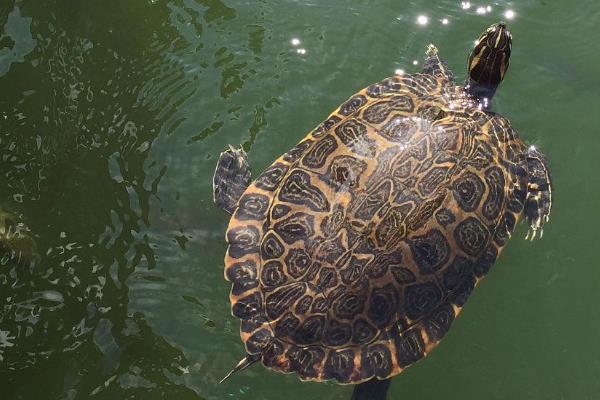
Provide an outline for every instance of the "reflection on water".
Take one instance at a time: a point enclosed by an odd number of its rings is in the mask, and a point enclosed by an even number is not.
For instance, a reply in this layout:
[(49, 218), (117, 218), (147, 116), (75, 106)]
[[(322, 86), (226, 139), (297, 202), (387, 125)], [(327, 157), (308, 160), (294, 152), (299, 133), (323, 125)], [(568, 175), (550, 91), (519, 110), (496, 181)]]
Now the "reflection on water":
[(293, 376), (276, 375), (256, 366), (223, 385), (215, 384), (242, 354), (238, 322), (229, 315), (228, 286), (222, 276), (226, 217), (212, 206), (210, 180), (218, 154), (229, 144), (242, 144), (249, 154), (254, 176), (299, 139), (351, 93), (390, 74), (418, 72), (426, 44), (434, 42), (461, 80), (469, 48), (482, 28), (502, 18), (510, 20), (515, 42), (513, 64), (496, 102), (497, 110), (509, 116), (526, 140), (540, 147), (549, 157), (557, 191), (553, 220), (542, 241), (530, 246), (516, 237), (439, 349), (427, 360), (393, 380), (392, 395), (436, 399), (452, 391), (459, 398), (499, 398), (498, 392), (542, 400), (559, 393), (566, 398), (586, 398), (599, 391), (595, 361), (579, 356), (597, 347), (592, 334), (600, 325), (592, 307), (599, 277), (588, 238), (596, 237), (589, 222), (590, 210), (597, 210), (598, 193), (590, 169), (598, 169), (597, 117), (587, 112), (596, 105), (598, 75), (594, 69), (600, 57), (595, 27), (600, 17), (596, 3), (587, 0), (576, 7), (550, 2), (462, 2), (452, 1), (359, 3), (347, 0), (327, 2), (236, 2), (224, 0), (121, 1), (9, 0), (0, 6), (0, 213), (12, 216), (32, 240), (10, 245), (33, 257), (4, 257), (0, 263), (0, 390), (10, 398), (117, 398), (146, 396), (199, 399), (280, 399), (284, 390), (290, 398), (347, 399), (351, 391), (331, 384), (302, 384)]

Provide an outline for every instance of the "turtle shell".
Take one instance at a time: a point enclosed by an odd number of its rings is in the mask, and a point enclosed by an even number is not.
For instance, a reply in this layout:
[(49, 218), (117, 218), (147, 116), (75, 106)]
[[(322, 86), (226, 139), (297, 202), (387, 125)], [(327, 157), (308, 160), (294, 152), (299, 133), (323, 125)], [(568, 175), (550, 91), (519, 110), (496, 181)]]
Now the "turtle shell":
[(431, 75), (417, 74), (392, 77), (361, 90), (342, 105), (304, 139), (265, 170), (241, 196), (226, 235), (229, 245), (225, 260), (225, 277), (233, 283), (230, 297), (233, 315), (241, 319), (241, 337), (249, 354), (260, 354), (263, 365), (281, 372), (295, 372), (304, 380), (335, 380), (341, 384), (358, 383), (376, 377), (380, 379), (391, 377), (426, 355), (442, 339), (471, 292), (496, 259), (523, 211), (526, 183), (525, 146), (505, 118), (480, 110), (459, 86)]

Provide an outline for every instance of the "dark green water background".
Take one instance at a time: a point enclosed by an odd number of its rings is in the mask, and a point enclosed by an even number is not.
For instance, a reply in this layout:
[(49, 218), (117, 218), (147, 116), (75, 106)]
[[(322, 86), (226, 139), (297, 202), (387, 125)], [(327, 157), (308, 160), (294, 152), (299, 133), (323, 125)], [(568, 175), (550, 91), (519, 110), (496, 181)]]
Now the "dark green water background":
[[(465, 10), (459, 1), (337, 0), (318, 1), (150, 0), (0, 0), (0, 207), (22, 217), (33, 233), (41, 257), (30, 264), (0, 263), (0, 398), (5, 399), (324, 399), (348, 399), (352, 388), (326, 383), (302, 383), (293, 375), (275, 374), (257, 365), (219, 386), (217, 382), (243, 354), (238, 321), (229, 315), (228, 284), (222, 277), (226, 215), (212, 206), (210, 181), (219, 152), (228, 144), (244, 143), (256, 174), (298, 141), (351, 93), (400, 69), (418, 71), (426, 44), (434, 41), (461, 80), (468, 51), (481, 31), (511, 8), (516, 14), (510, 25), (514, 37), (512, 65), (495, 101), (496, 110), (510, 117), (524, 138), (547, 153), (556, 186), (553, 216), (541, 241), (525, 242), (525, 227), (521, 225), (497, 264), (476, 291), (437, 351), (393, 380), (390, 399), (597, 399), (600, 392), (599, 156), (600, 152), (600, 5), (596, 0), (574, 1), (529, 0), (514, 2), (477, 3)], [(425, 27), (415, 23), (420, 14), (430, 17)], [(491, 11), (479, 15), (476, 8), (490, 5)]]

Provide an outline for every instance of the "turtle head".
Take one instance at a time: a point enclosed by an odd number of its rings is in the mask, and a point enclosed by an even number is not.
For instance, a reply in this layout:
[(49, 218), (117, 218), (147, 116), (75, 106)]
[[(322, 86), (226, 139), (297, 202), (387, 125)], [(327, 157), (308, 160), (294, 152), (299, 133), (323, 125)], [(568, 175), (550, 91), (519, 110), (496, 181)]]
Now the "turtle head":
[(497, 88), (503, 79), (508, 68), (512, 45), (512, 37), (506, 25), (502, 21), (489, 27), (479, 38), (475, 43), (475, 46), (471, 52), (468, 59), (468, 77), (465, 84), (467, 91), (477, 98), (482, 104), (487, 109)]

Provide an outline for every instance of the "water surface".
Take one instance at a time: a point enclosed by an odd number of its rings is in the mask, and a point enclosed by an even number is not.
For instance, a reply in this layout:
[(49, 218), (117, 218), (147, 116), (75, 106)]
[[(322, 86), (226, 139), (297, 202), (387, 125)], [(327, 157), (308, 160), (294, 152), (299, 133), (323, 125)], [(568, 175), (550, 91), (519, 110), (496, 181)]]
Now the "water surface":
[(133, 1), (1, 0), (0, 11), (0, 208), (22, 218), (35, 238), (38, 256), (30, 260), (0, 262), (0, 392), (5, 399), (167, 398), (172, 399), (348, 399), (352, 389), (331, 384), (302, 383), (293, 375), (276, 374), (256, 365), (221, 385), (216, 383), (243, 354), (238, 321), (229, 315), (228, 284), (222, 277), (226, 215), (212, 206), (211, 178), (218, 155), (228, 143), (244, 145), (256, 174), (267, 166), (352, 93), (399, 70), (419, 71), (427, 43), (434, 42), (461, 80), (472, 40), (490, 23), (507, 18), (515, 39), (510, 71), (495, 100), (495, 109), (509, 117), (527, 142), (537, 145), (549, 158), (555, 186), (554, 212), (541, 241), (524, 242), (525, 227), (521, 225), (496, 265), (476, 291), (436, 352), (394, 379), (389, 398), (448, 399), (593, 399), (600, 390), (600, 315), (598, 311), (600, 275), (596, 251), (600, 197), (599, 117), (600, 5), (591, 0), (573, 3), (538, 0), (468, 4), (456, 1), (295, 1), (171, 0)]

